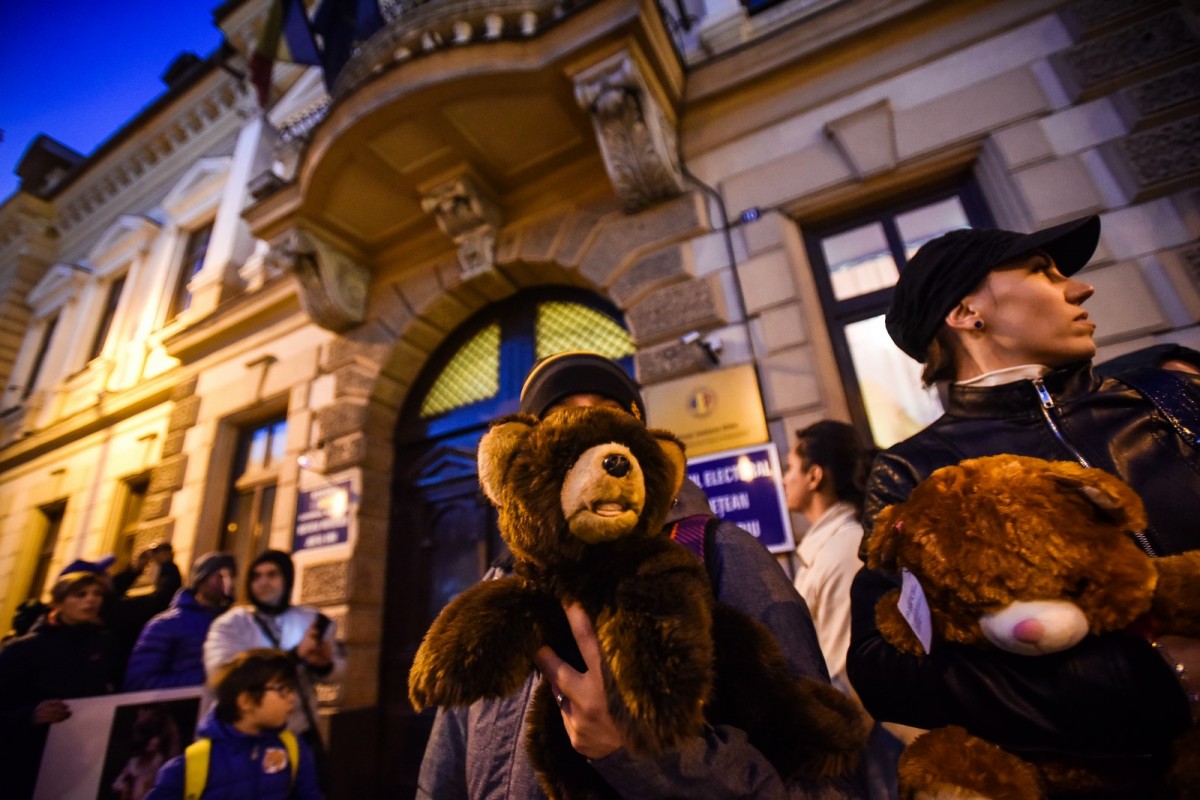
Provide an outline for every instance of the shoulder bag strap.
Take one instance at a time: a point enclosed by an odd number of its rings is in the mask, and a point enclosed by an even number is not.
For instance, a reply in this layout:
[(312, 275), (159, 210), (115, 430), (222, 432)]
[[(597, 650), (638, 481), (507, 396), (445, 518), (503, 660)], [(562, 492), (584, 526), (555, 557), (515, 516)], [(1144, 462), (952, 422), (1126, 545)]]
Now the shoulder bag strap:
[(185, 789), (184, 796), (185, 800), (200, 800), (206, 786), (211, 753), (211, 738), (199, 738), (185, 748)]

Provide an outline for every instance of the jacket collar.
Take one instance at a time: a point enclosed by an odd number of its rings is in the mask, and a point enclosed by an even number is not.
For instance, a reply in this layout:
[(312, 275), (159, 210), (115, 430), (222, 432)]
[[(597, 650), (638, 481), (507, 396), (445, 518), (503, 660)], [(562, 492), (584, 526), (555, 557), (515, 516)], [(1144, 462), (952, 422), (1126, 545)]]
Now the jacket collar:
[[(1039, 397), (1031, 379), (1022, 379), (995, 386), (984, 386), (955, 384), (950, 387), (947, 414), (959, 417), (986, 417), (1023, 416), (1039, 409)], [(1101, 380), (1094, 374), (1090, 360), (1051, 370), (1042, 379), (1047, 390), (1060, 406), (1070, 403), (1092, 392), (1099, 387)]]

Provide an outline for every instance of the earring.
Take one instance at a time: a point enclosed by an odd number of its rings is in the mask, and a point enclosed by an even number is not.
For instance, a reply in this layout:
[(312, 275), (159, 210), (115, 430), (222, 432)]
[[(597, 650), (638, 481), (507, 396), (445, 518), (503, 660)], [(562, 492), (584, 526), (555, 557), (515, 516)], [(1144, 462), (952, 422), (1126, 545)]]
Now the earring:
[(981, 320), (975, 320), (974, 325), (975, 329), (980, 330), (984, 329), (984, 322)]

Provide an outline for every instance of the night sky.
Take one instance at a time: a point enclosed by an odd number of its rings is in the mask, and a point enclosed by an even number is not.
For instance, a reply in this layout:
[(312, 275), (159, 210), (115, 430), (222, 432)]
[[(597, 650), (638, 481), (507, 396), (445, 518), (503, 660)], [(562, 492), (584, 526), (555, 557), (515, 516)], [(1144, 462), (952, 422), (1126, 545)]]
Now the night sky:
[(0, 143), (0, 204), (17, 189), (16, 164), (38, 133), (45, 133), (87, 156), (137, 112), (166, 89), (159, 78), (176, 55), (187, 50), (205, 57), (219, 45), (222, 36), (211, 20), (211, 12), (218, 0), (0, 0)]

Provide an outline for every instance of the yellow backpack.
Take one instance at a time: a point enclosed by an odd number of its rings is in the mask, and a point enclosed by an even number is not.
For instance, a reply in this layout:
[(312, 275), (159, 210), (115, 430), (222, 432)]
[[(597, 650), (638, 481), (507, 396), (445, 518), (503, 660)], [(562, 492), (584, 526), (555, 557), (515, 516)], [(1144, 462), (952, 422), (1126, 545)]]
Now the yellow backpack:
[[(211, 755), (211, 738), (199, 738), (185, 749), (185, 800), (200, 800), (206, 786)], [(294, 786), (299, 764), (299, 747), (295, 734), (285, 728), (279, 735), (287, 753), (291, 772), (291, 786)]]

